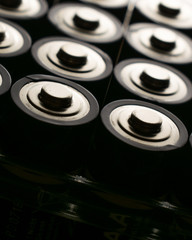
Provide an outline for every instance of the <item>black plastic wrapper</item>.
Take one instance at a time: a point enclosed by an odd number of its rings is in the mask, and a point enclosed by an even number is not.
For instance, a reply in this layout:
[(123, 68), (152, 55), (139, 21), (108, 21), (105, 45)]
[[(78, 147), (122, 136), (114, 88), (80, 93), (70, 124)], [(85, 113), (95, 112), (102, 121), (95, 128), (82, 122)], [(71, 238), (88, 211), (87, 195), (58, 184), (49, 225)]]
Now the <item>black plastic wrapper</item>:
[(18, 24), (28, 31), (31, 36), (33, 41), (45, 35), (49, 34), (49, 29), (47, 25), (48, 24), (47, 19), (47, 14), (49, 7), (48, 2), (45, 0), (39, 0), (23, 1), (19, 0), (11, 1), (1, 0), (0, 3), (0, 17), (5, 18), (3, 19), (8, 19)]
[(160, 25), (169, 27), (182, 32), (190, 37), (191, 37), (192, 29), (192, 17), (190, 13), (192, 9), (192, 5), (190, 1), (166, 1), (162, 0), (162, 1), (155, 0), (152, 2), (148, 0), (144, 2), (142, 0), (138, 0), (137, 2), (136, 0), (134, 11), (131, 19), (131, 23), (141, 22), (156, 23)]
[(116, 59), (118, 54), (120, 44), (123, 38), (123, 33), (122, 24), (118, 18), (109, 12), (93, 5), (89, 4), (71, 2), (66, 2), (62, 3), (56, 4), (49, 9), (48, 16), (48, 20), (53, 27), (51, 28), (55, 31), (54, 35), (63, 34), (66, 36), (81, 40), (87, 42), (94, 44), (105, 52), (111, 57), (114, 63)]
[(143, 100), (159, 105), (165, 108), (170, 111), (174, 114), (184, 123), (190, 133), (192, 129), (192, 121), (191, 117), (188, 113), (192, 106), (192, 88), (191, 79), (187, 77), (181, 72), (167, 64), (163, 64), (156, 61), (145, 59), (147, 58), (134, 58), (132, 59), (126, 59), (118, 63), (114, 68), (114, 74), (107, 94), (106, 103), (119, 99), (123, 99), (125, 98)]
[[(140, 196), (159, 198), (168, 195), (172, 190), (172, 184), (175, 180), (175, 172), (180, 164), (180, 158), (185, 151), (185, 147), (188, 137), (187, 131), (183, 123), (175, 116), (170, 112), (159, 106), (149, 103), (132, 99), (126, 99), (112, 102), (103, 107), (101, 114), (101, 119), (96, 128), (92, 147), (93, 157), (87, 161), (88, 177), (93, 180), (123, 189), (128, 193)], [(155, 110), (155, 114), (163, 113), (162, 120), (166, 115), (171, 121), (172, 129), (169, 136), (169, 125), (163, 121), (160, 132), (156, 135), (153, 135), (155, 141), (147, 139), (144, 146), (142, 142), (148, 134), (140, 131), (145, 131), (148, 127), (143, 125), (144, 120), (139, 119), (140, 113), (145, 120), (143, 113), (150, 116), (151, 112), (148, 110)], [(135, 129), (137, 136), (133, 133), (132, 123)], [(174, 141), (170, 140), (173, 136)], [(115, 128), (119, 129), (116, 132)], [(158, 134), (160, 138), (158, 139)]]
[(94, 94), (100, 104), (102, 104), (104, 99), (105, 94), (109, 84), (113, 68), (113, 64), (110, 56), (96, 46), (84, 42), (79, 40), (65, 37), (53, 37), (47, 37), (40, 39), (34, 43), (31, 50), (33, 59), (34, 60), (30, 63), (33, 64), (33, 70), (41, 72), (50, 73), (56, 75), (60, 77), (66, 78), (81, 85), (87, 89)]
[(125, 30), (125, 35), (124, 33), (125, 40), (119, 61), (130, 58), (141, 58), (143, 57), (161, 62), (169, 65), (184, 73), (186, 76), (191, 77), (192, 50), (192, 42), (190, 37), (180, 31), (171, 28), (166, 26), (159, 25), (155, 23), (147, 23), (133, 23), (128, 26)]
[(27, 31), (19, 25), (11, 21), (1, 18), (0, 20), (0, 24), (2, 29), (1, 38), (0, 55), (1, 63), (7, 70), (10, 74), (13, 82), (17, 80), (19, 78), (23, 76), (23, 74), (27, 73), (27, 70), (30, 64), (30, 49), (32, 42), (31, 38)]
[[(19, 80), (11, 87), (11, 95), (8, 108), (5, 116), (2, 120), (1, 127), (2, 132), (1, 145), (4, 152), (13, 157), (20, 157), (25, 161), (34, 161), (52, 164), (56, 162), (67, 171), (71, 171), (79, 168), (87, 155), (89, 145), (90, 137), (94, 122), (98, 114), (99, 108), (97, 101), (91, 93), (84, 88), (77, 84), (64, 79), (46, 75), (30, 75)], [(62, 96), (62, 91), (67, 94)], [(61, 105), (66, 106), (61, 109)], [(57, 92), (61, 89), (60, 93)]]
[[(175, 204), (177, 204), (178, 207), (183, 208), (191, 209), (192, 205), (192, 193), (190, 189), (191, 179), (191, 173), (192, 169), (191, 156), (192, 136), (190, 132), (189, 138), (187, 151), (186, 149), (184, 156), (180, 165), (178, 170), (177, 168), (175, 182), (174, 186)], [(192, 223), (190, 217), (189, 217), (184, 220), (190, 224)]]

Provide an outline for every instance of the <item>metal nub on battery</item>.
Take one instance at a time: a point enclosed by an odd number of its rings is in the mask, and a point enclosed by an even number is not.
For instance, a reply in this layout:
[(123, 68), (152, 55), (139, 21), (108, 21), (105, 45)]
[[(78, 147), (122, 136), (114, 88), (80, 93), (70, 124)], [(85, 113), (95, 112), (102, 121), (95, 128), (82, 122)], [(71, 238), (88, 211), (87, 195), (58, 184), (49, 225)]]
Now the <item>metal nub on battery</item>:
[(81, 8), (75, 14), (73, 18), (74, 25), (85, 30), (92, 31), (93, 31), (98, 28), (99, 24), (99, 19), (96, 11), (92, 10), (93, 9)]
[(48, 84), (43, 85), (40, 92), (38, 96), (42, 104), (46, 106), (47, 108), (55, 110), (61, 110), (70, 107), (72, 103), (72, 92), (63, 85), (59, 85), (51, 83), (46, 83)]
[(179, 15), (181, 10), (181, 6), (179, 1), (173, 0), (161, 0), (159, 4), (158, 5), (158, 9), (161, 14), (166, 16), (169, 17), (173, 18)]
[(128, 122), (133, 130), (137, 132), (142, 135), (153, 135), (159, 133), (161, 130), (162, 120), (160, 116), (158, 114), (147, 109), (139, 109), (132, 111), (132, 112), (128, 120)]
[(172, 51), (176, 46), (176, 36), (173, 31), (171, 31), (167, 29), (162, 28), (159, 28), (155, 29), (150, 39), (150, 42), (152, 46), (160, 50), (167, 51)]
[(62, 45), (57, 54), (58, 59), (65, 65), (65, 64), (72, 67), (80, 67), (86, 64), (87, 60), (87, 54), (81, 47), (76, 45), (77, 44), (69, 43), (64, 45)]
[(147, 87), (151, 89), (158, 90), (156, 91), (160, 90), (160, 91), (164, 89), (168, 88), (170, 81), (170, 77), (167, 71), (162, 68), (160, 68), (156, 66), (151, 66), (143, 70), (140, 76), (140, 79), (142, 83), (143, 84)]

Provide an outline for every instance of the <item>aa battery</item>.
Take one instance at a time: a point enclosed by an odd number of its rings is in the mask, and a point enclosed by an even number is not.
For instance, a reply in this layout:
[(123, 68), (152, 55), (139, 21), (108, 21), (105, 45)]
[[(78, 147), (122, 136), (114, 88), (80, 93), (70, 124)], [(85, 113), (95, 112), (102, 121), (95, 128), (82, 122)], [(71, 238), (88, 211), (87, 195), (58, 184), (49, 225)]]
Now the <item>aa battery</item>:
[(112, 73), (113, 68), (113, 64), (111, 58), (107, 54), (97, 47), (93, 45), (75, 39), (63, 37), (46, 37), (35, 42), (32, 47), (32, 55), (39, 69), (42, 73), (42, 68), (46, 71), (50, 72), (55, 75), (69, 79), (83, 86), (93, 93), (97, 99), (99, 103), (102, 103), (104, 98), (105, 93), (108, 86), (110, 77)]
[(29, 32), (29, 33), (34, 41), (38, 38), (43, 36), (48, 33), (48, 28), (46, 27), (42, 27), (43, 25), (46, 26), (46, 22), (47, 22), (46, 16), (48, 9), (48, 4), (46, 0), (33, 0), (29, 1), (23, 0), (25, 1), (19, 0), (1, 0), (0, 3), (0, 17), (11, 20), (20, 25)]
[[(89, 145), (90, 137), (94, 121), (98, 114), (99, 109), (97, 101), (93, 95), (89, 91), (77, 84), (62, 78), (46, 75), (33, 75), (22, 78), (12, 85), (11, 90), (11, 105), (7, 114), (3, 120), (2, 126), (2, 131), (3, 139), (2, 148), (8, 156), (15, 156), (30, 159), (34, 161), (41, 159), (42, 163), (59, 161), (58, 162), (64, 170), (73, 170), (80, 166), (86, 157), (85, 150)], [(69, 156), (69, 161), (67, 160)]]
[(119, 19), (107, 11), (95, 6), (81, 3), (75, 3), (63, 3), (57, 4), (50, 8), (48, 15), (48, 19), (53, 26), (57, 33), (58, 32), (66, 35), (67, 36), (91, 43), (102, 49), (104, 51), (109, 54), (114, 62), (118, 53), (119, 45), (122, 40), (123, 31), (122, 30), (122, 24)]
[(122, 52), (122, 58), (126, 58), (145, 57), (168, 64), (173, 66), (184, 73), (188, 76), (191, 76), (190, 66), (192, 59), (192, 42), (190, 38), (186, 35), (176, 30), (167, 27), (163, 27), (157, 24), (149, 23), (134, 23), (136, 24), (131, 24), (125, 33), (125, 37), (127, 45), (125, 43), (125, 48)]
[(80, 2), (88, 3), (89, 4), (93, 4), (111, 13), (115, 16), (122, 22), (124, 21), (125, 16), (127, 8), (128, 2), (130, 1), (126, 0), (122, 0), (116, 1), (117, 0), (108, 1), (108, 2), (104, 0), (100, 1), (94, 0), (80, 0)]
[(5, 109), (8, 107), (8, 103), (7, 100), (9, 97), (9, 91), (11, 87), (12, 81), (11, 75), (10, 74), (4, 66), (0, 65), (0, 106), (1, 108), (0, 119), (4, 113)]
[(184, 1), (177, 0), (179, 1), (170, 0), (168, 1), (164, 0), (158, 1), (160, 0), (156, 0), (152, 2), (149, 0), (146, 1), (138, 0), (135, 5), (134, 14), (133, 14), (131, 22), (133, 23), (138, 22), (148, 22), (155, 23), (166, 26), (171, 28), (176, 29), (186, 34), (190, 37), (192, 30), (192, 18), (191, 14), (192, 6), (191, 2), (186, 0)]
[[(32, 43), (31, 38), (27, 31), (19, 25), (11, 21), (4, 19), (0, 18), (0, 53), (1, 63), (9, 72), (12, 77), (13, 82), (15, 80), (23, 74), (25, 74), (26, 69), (28, 69), (29, 51), (31, 44)], [(23, 72), (21, 74), (21, 69), (22, 69)], [(23, 67), (20, 69), (21, 68), (19, 66)]]
[[(87, 163), (90, 175), (95, 180), (113, 186), (117, 186), (121, 189), (127, 189), (127, 193), (155, 197), (166, 194), (171, 184), (172, 174), (171, 169), (172, 165), (182, 154), (188, 139), (188, 133), (183, 123), (173, 114), (162, 107), (142, 101), (132, 99), (116, 100), (106, 105), (101, 111), (101, 120), (95, 132), (94, 147), (94, 152), (93, 157)], [(104, 160), (101, 156), (107, 156)]]
[(182, 208), (186, 210), (187, 211), (191, 208), (192, 204), (191, 202), (192, 200), (192, 193), (190, 190), (191, 176), (192, 166), (191, 161), (192, 141), (192, 135), (190, 131), (188, 142), (188, 147), (186, 150), (182, 160), (178, 166), (175, 172), (175, 175), (173, 189), (174, 197), (173, 199), (176, 205), (180, 207), (182, 210)]
[(130, 98), (141, 100), (144, 100), (160, 105), (175, 114), (185, 125), (190, 132), (192, 129), (192, 120), (187, 112), (192, 108), (192, 85), (191, 80), (187, 77), (181, 72), (167, 64), (163, 64), (156, 61), (145, 59), (134, 58), (121, 61), (114, 68), (114, 77), (111, 83), (108, 93), (107, 99), (108, 102), (119, 99)]

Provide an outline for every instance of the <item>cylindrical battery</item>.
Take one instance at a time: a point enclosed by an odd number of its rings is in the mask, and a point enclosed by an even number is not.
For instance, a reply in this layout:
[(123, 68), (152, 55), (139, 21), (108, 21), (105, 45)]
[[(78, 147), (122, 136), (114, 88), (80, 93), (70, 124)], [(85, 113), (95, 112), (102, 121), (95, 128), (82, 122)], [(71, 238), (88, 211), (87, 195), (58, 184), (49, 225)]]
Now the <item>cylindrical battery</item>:
[(174, 198), (173, 199), (174, 203), (182, 209), (182, 208), (186, 209), (186, 210), (191, 208), (192, 206), (192, 192), (190, 188), (192, 177), (191, 178), (192, 166), (191, 160), (192, 142), (192, 135), (190, 132), (188, 143), (188, 147), (185, 152), (184, 156), (181, 163), (177, 166), (180, 166), (176, 169), (174, 178), (173, 193)]
[(114, 62), (116, 58), (119, 50), (119, 45), (122, 40), (123, 31), (122, 28), (122, 24), (118, 18), (106, 11), (98, 7), (91, 5), (80, 3), (61, 3), (55, 5), (49, 10), (48, 15), (48, 19), (53, 26), (56, 32), (59, 32), (71, 37), (87, 42), (91, 43), (97, 46), (109, 54)]
[(64, 170), (71, 171), (77, 169), (88, 156), (85, 153), (85, 148), (88, 148), (94, 121), (98, 114), (99, 109), (97, 101), (93, 95), (87, 90), (81, 86), (71, 81), (56, 77), (47, 75), (31, 75), (18, 80), (11, 88), (11, 93), (10, 106), (5, 117), (2, 122), (2, 150), (9, 156), (26, 158), (35, 161), (40, 159), (44, 163), (49, 162), (54, 163), (58, 162)]
[(144, 56), (155, 60), (169, 64), (176, 67), (178, 69), (183, 72), (188, 76), (192, 76), (191, 75), (190, 65), (192, 61), (192, 43), (191, 38), (184, 34), (176, 30), (166, 27), (159, 26), (158, 24), (146, 23), (134, 23), (136, 24), (131, 24), (125, 33), (125, 37), (127, 44), (125, 44), (125, 48), (122, 52), (121, 58), (142, 57)]
[(104, 52), (95, 46), (75, 39), (62, 37), (48, 37), (39, 40), (33, 44), (32, 49), (32, 55), (34, 59), (37, 64), (37, 70), (42, 68), (51, 73), (71, 80), (83, 86), (93, 93), (97, 99), (99, 103), (102, 103), (106, 90), (108, 86), (110, 77), (112, 72), (113, 66), (111, 58)]
[(111, 13), (119, 19), (120, 19), (121, 22), (123, 22), (126, 13), (127, 7), (129, 0), (117, 0), (107, 1), (103, 0), (99, 1), (95, 0), (79, 0), (82, 2), (87, 3), (91, 4), (90, 3), (100, 7), (101, 8)]
[[(127, 193), (156, 197), (166, 193), (171, 185), (172, 167), (177, 160), (180, 161), (179, 156), (182, 156), (188, 137), (188, 133), (183, 123), (172, 113), (161, 107), (147, 102), (132, 99), (116, 100), (106, 105), (105, 105), (101, 112), (101, 121), (96, 129), (93, 149), (94, 153), (92, 158), (87, 162), (88, 171), (93, 179), (103, 183), (119, 187), (120, 188), (127, 189)], [(103, 160), (102, 155), (107, 156)]]
[(0, 106), (1, 110), (0, 114), (0, 118), (3, 117), (4, 113), (4, 112), (8, 106), (9, 91), (11, 87), (12, 81), (12, 80), (11, 76), (7, 70), (4, 66), (0, 65)]
[(0, 17), (7, 19), (9, 19), (20, 25), (29, 32), (33, 40), (40, 38), (38, 37), (42, 37), (49, 32), (49, 30), (47, 26), (47, 20), (46, 16), (48, 9), (48, 5), (47, 1), (43, 0), (33, 0), (29, 1), (25, 0), (0, 0)]
[[(29, 34), (22, 27), (15, 23), (11, 21), (4, 19), (0, 18), (0, 53), (1, 63), (9, 72), (12, 77), (13, 81), (22, 76), (24, 76), (20, 74), (25, 74), (26, 69), (28, 69), (28, 65), (29, 55), (28, 57), (30, 46), (31, 48), (31, 38)], [(19, 67), (21, 64), (22, 68), (20, 69)]]
[(146, 59), (133, 59), (128, 59), (120, 62), (115, 66), (114, 71), (114, 77), (110, 85), (107, 98), (108, 102), (119, 99), (128, 98), (137, 98), (140, 100), (146, 100), (162, 106), (170, 111), (176, 115), (185, 125), (190, 132), (192, 129), (192, 120), (187, 111), (192, 108), (192, 85), (191, 80), (182, 73), (169, 65)]
[(191, 15), (192, 5), (190, 1), (172, 0), (155, 0), (151, 2), (150, 0), (145, 1), (139, 0), (136, 3), (134, 13), (132, 17), (132, 23), (139, 22), (151, 22), (156, 23), (173, 28), (179, 30), (188, 35), (191, 36), (192, 28), (192, 17)]

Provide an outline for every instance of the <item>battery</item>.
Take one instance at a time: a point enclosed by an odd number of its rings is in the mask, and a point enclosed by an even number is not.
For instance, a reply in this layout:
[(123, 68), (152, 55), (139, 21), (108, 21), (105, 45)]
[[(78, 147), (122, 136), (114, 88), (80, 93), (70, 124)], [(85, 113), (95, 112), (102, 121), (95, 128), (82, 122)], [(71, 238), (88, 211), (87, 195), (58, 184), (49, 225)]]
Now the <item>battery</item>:
[(114, 62), (118, 53), (119, 45), (122, 40), (123, 34), (122, 24), (119, 19), (107, 11), (98, 7), (91, 5), (80, 3), (75, 3), (64, 3), (56, 4), (52, 7), (50, 9), (48, 13), (48, 19), (53, 26), (54, 30), (67, 36), (87, 42), (91, 43), (102, 49), (105, 52), (110, 55), (110, 56)]
[(35, 40), (43, 36), (48, 33), (47, 28), (43, 28), (42, 25), (46, 26), (47, 22), (46, 16), (48, 9), (48, 5), (47, 1), (43, 0), (33, 0), (29, 1), (25, 0), (1, 0), (0, 3), (0, 17), (11, 20), (20, 25), (29, 32), (29, 33), (34, 41)]
[[(26, 69), (28, 68), (29, 52), (32, 43), (30, 35), (29, 35), (27, 31), (19, 25), (11, 21), (1, 18), (0, 19), (0, 53), (1, 63), (9, 72), (12, 77), (13, 82), (14, 81), (21, 75), (19, 74), (24, 74)], [(15, 65), (16, 62), (21, 64), (21, 66), (24, 62), (26, 65), (22, 69), (23, 69), (23, 73), (21, 73), (21, 69), (19, 67)]]
[(157, 24), (149, 23), (136, 23), (130, 25), (125, 34), (125, 37), (127, 44), (122, 54), (121, 58), (141, 57), (145, 57), (168, 64), (173, 66), (179, 70), (185, 73), (185, 75), (190, 76), (191, 74), (190, 68), (190, 64), (192, 60), (192, 42), (190, 38), (186, 35), (181, 32), (167, 27), (163, 27)]
[(111, 58), (107, 54), (97, 47), (88, 43), (83, 42), (75, 39), (63, 37), (46, 37), (41, 39), (34, 43), (31, 50), (32, 55), (39, 68), (40, 72), (42, 68), (45, 70), (55, 75), (69, 79), (83, 86), (93, 93), (96, 98), (100, 104), (103, 102), (104, 96), (109, 83), (109, 80), (112, 73), (113, 68), (113, 64)]
[[(94, 135), (93, 157), (87, 163), (87, 167), (91, 177), (94, 181), (98, 181), (104, 184), (122, 189), (126, 189), (127, 194), (139, 196), (151, 197), (156, 198), (166, 194), (172, 186), (172, 169), (177, 160), (180, 161), (188, 139), (188, 133), (184, 124), (177, 117), (167, 110), (157, 105), (146, 102), (133, 99), (121, 99), (105, 105), (101, 111), (100, 117), (100, 121)], [(101, 156), (107, 156), (104, 160)]]
[(129, 0), (123, 0), (115, 1), (117, 0), (107, 1), (103, 0), (99, 1), (95, 0), (80, 0), (80, 2), (82, 2), (90, 4), (90, 3), (95, 5), (111, 13), (115, 16), (122, 22), (124, 21), (124, 18), (126, 13), (127, 7)]
[[(191, 132), (189, 133), (188, 146), (187, 144), (188, 147), (185, 152), (185, 154), (182, 161), (179, 165), (177, 169), (177, 171), (175, 171), (175, 180), (173, 188), (173, 192), (175, 204), (186, 211), (192, 206), (191, 202), (192, 198), (192, 194), (190, 190), (191, 176), (192, 166), (191, 162), (191, 158), (192, 140), (192, 136)], [(191, 217), (190, 216), (186, 216), (186, 220), (188, 218), (190, 219)]]
[(119, 99), (126, 98), (138, 98), (138, 100), (144, 100), (160, 105), (175, 114), (185, 125), (190, 132), (192, 130), (191, 119), (188, 113), (188, 109), (192, 108), (192, 85), (191, 80), (187, 77), (181, 72), (167, 64), (163, 64), (156, 61), (145, 59), (135, 58), (121, 61), (114, 68), (114, 78), (110, 86), (108, 93), (108, 102)]
[(163, 0), (155, 0), (152, 2), (149, 0), (145, 1), (139, 0), (136, 3), (134, 13), (132, 19), (132, 23), (139, 22), (148, 22), (155, 23), (173, 28), (174, 29), (181, 31), (186, 34), (190, 37), (191, 36), (192, 26), (192, 17), (191, 15), (192, 5), (190, 1), (170, 0), (169, 1)]
[[(19, 80), (11, 86), (11, 104), (9, 110), (3, 120), (1, 125), (2, 131), (2, 149), (6, 155), (14, 157), (20, 157), (25, 161), (26, 157), (28, 161), (39, 162), (39, 158), (45, 164), (52, 163), (57, 164), (66, 172), (74, 170), (80, 167), (85, 158), (85, 150), (89, 145), (90, 137), (94, 122), (98, 114), (99, 110), (98, 102), (90, 92), (81, 86), (77, 84), (67, 80), (53, 76), (47, 75), (30, 75)], [(69, 162), (67, 159), (69, 156)]]
[(6, 103), (6, 99), (4, 98), (8, 93), (11, 87), (12, 83), (11, 75), (10, 74), (7, 70), (3, 65), (0, 65), (0, 105), (2, 110), (5, 107)]

